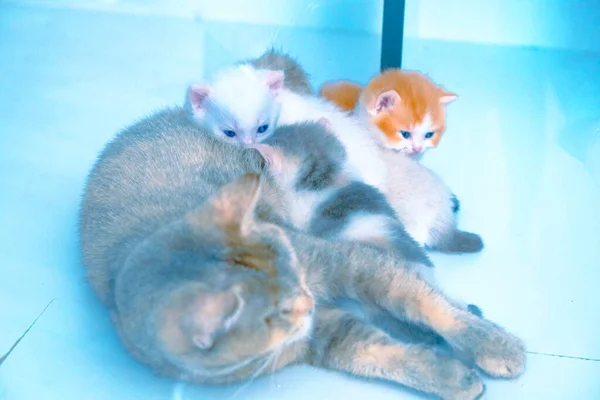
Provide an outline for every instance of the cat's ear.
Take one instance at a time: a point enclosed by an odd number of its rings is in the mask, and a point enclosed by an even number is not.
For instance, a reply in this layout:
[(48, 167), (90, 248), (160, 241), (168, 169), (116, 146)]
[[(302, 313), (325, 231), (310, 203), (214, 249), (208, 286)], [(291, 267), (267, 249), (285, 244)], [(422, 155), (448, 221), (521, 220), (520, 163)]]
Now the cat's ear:
[(329, 119), (325, 118), (326, 117), (321, 117), (317, 122), (323, 126), (328, 130), (332, 130), (332, 125)]
[(198, 210), (190, 214), (188, 219), (193, 226), (206, 227), (207, 221), (220, 227), (225, 229), (226, 233), (240, 234), (244, 235), (254, 220), (254, 212), (260, 192), (260, 177), (256, 173), (247, 174), (224, 186), (215, 194)]
[(279, 70), (274, 71), (270, 70), (265, 72), (265, 77), (264, 75), (265, 82), (271, 91), (276, 95), (278, 94), (283, 87), (284, 81), (285, 76), (283, 71)]
[(401, 99), (400, 95), (396, 91), (392, 89), (384, 92), (378, 95), (374, 102), (368, 111), (372, 115), (376, 115), (385, 110), (393, 108), (395, 104), (400, 103)]
[(444, 105), (446, 105), (456, 100), (457, 96), (456, 94), (442, 90), (440, 96), (440, 103)]
[(272, 171), (277, 172), (281, 170), (284, 156), (280, 151), (272, 146), (262, 143), (258, 143), (253, 146), (261, 155), (265, 161), (268, 165), (268, 169)]
[(194, 114), (197, 115), (206, 112), (207, 102), (211, 92), (211, 88), (207, 85), (203, 84), (194, 84), (189, 86), (187, 93), (186, 103)]
[(185, 306), (179, 322), (182, 328), (189, 338), (194, 346), (201, 350), (208, 350), (212, 347), (219, 336), (229, 331), (239, 318), (243, 305), (243, 301), (235, 291), (229, 290), (220, 292), (203, 288), (198, 288), (197, 292), (193, 294)]

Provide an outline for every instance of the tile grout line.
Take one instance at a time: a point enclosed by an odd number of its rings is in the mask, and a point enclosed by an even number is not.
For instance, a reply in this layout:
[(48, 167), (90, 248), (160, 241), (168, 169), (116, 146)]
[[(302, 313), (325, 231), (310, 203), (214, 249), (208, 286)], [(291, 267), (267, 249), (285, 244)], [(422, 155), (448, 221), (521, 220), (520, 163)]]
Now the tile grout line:
[(526, 353), (528, 354), (546, 356), (561, 358), (565, 358), (572, 359), (581, 360), (585, 361), (600, 362), (600, 359), (593, 358), (589, 358), (572, 356), (556, 354), (539, 352), (527, 351)]
[(55, 298), (51, 300), (30, 325), (24, 332), (16, 341), (8, 351), (8, 352), (1, 357), (0, 358), (0, 367), (2, 364), (8, 357), (17, 346), (19, 343), (33, 327), (39, 319), (46, 311), (56, 298)]

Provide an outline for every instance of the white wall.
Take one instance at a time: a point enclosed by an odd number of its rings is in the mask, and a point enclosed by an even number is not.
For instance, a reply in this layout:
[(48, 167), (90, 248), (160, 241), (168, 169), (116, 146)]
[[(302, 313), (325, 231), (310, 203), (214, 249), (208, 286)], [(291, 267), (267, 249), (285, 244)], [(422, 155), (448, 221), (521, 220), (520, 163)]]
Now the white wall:
[[(574, 50), (600, 51), (600, 0), (407, 0), (405, 34), (407, 38), (421, 38), (496, 44), (558, 48)], [(238, 22), (332, 29), (340, 29), (357, 32), (379, 33), (381, 29), (381, 16), (383, 8), (383, 0), (7, 0), (12, 2), (31, 3), (43, 3), (48, 5), (99, 9), (120, 12), (163, 14), (181, 17)]]

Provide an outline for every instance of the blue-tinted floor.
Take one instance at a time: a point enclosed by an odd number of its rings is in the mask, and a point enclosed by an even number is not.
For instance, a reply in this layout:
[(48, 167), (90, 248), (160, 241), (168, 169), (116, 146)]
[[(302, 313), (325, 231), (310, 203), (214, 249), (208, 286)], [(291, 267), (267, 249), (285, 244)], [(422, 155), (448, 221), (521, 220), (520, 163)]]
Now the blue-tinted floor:
[[(0, 2), (0, 355), (6, 351), (53, 298), (51, 306), (0, 367), (0, 400), (74, 399), (263, 399), (416, 399), (420, 396), (394, 385), (365, 381), (307, 367), (295, 367), (242, 387), (218, 388), (194, 387), (156, 378), (124, 353), (106, 313), (87, 286), (77, 252), (77, 210), (85, 176), (102, 147), (120, 128), (164, 105), (180, 103), (186, 84), (225, 63), (258, 54), (272, 42), (297, 55), (312, 75), (315, 85), (329, 78), (348, 78), (364, 81), (378, 68), (379, 37), (325, 31), (198, 22), (186, 19), (9, 6)], [(460, 97), (449, 109), (449, 128), (438, 149), (429, 153), (424, 161), (442, 176), (462, 200), (462, 227), (482, 234), (488, 247), (479, 255), (466, 257), (434, 255), (439, 281), (449, 293), (480, 306), (487, 316), (524, 338), (530, 351), (548, 355), (530, 354), (527, 373), (518, 381), (488, 381), (487, 399), (600, 399), (600, 362), (552, 355), (600, 360), (600, 136), (594, 129), (600, 129), (600, 55), (407, 40), (404, 66), (423, 70)]]

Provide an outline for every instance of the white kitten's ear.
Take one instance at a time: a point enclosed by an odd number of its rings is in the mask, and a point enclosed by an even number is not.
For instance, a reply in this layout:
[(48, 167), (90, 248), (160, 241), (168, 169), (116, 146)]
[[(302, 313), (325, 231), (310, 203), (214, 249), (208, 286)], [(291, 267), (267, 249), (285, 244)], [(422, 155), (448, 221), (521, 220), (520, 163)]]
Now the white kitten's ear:
[(383, 111), (387, 109), (391, 109), (395, 104), (400, 103), (401, 99), (400, 95), (396, 91), (392, 89), (382, 93), (378, 96), (369, 111), (370, 115), (376, 115)]
[(449, 92), (443, 91), (442, 90), (440, 97), (440, 103), (444, 105), (448, 104), (454, 101), (457, 97), (457, 95)]
[(265, 82), (272, 92), (277, 95), (283, 87), (285, 77), (284, 72), (280, 70), (274, 71), (268, 70), (265, 74)]
[(229, 331), (239, 318), (243, 305), (243, 301), (235, 291), (231, 290), (220, 292), (202, 288), (193, 297), (186, 307), (186, 311), (182, 315), (180, 321), (181, 327), (189, 336), (194, 346), (202, 350), (209, 350), (219, 336)]
[(200, 114), (206, 111), (206, 107), (208, 98), (211, 92), (211, 88), (207, 85), (201, 84), (193, 84), (188, 88), (188, 92), (187, 101), (190, 107), (194, 114)]

